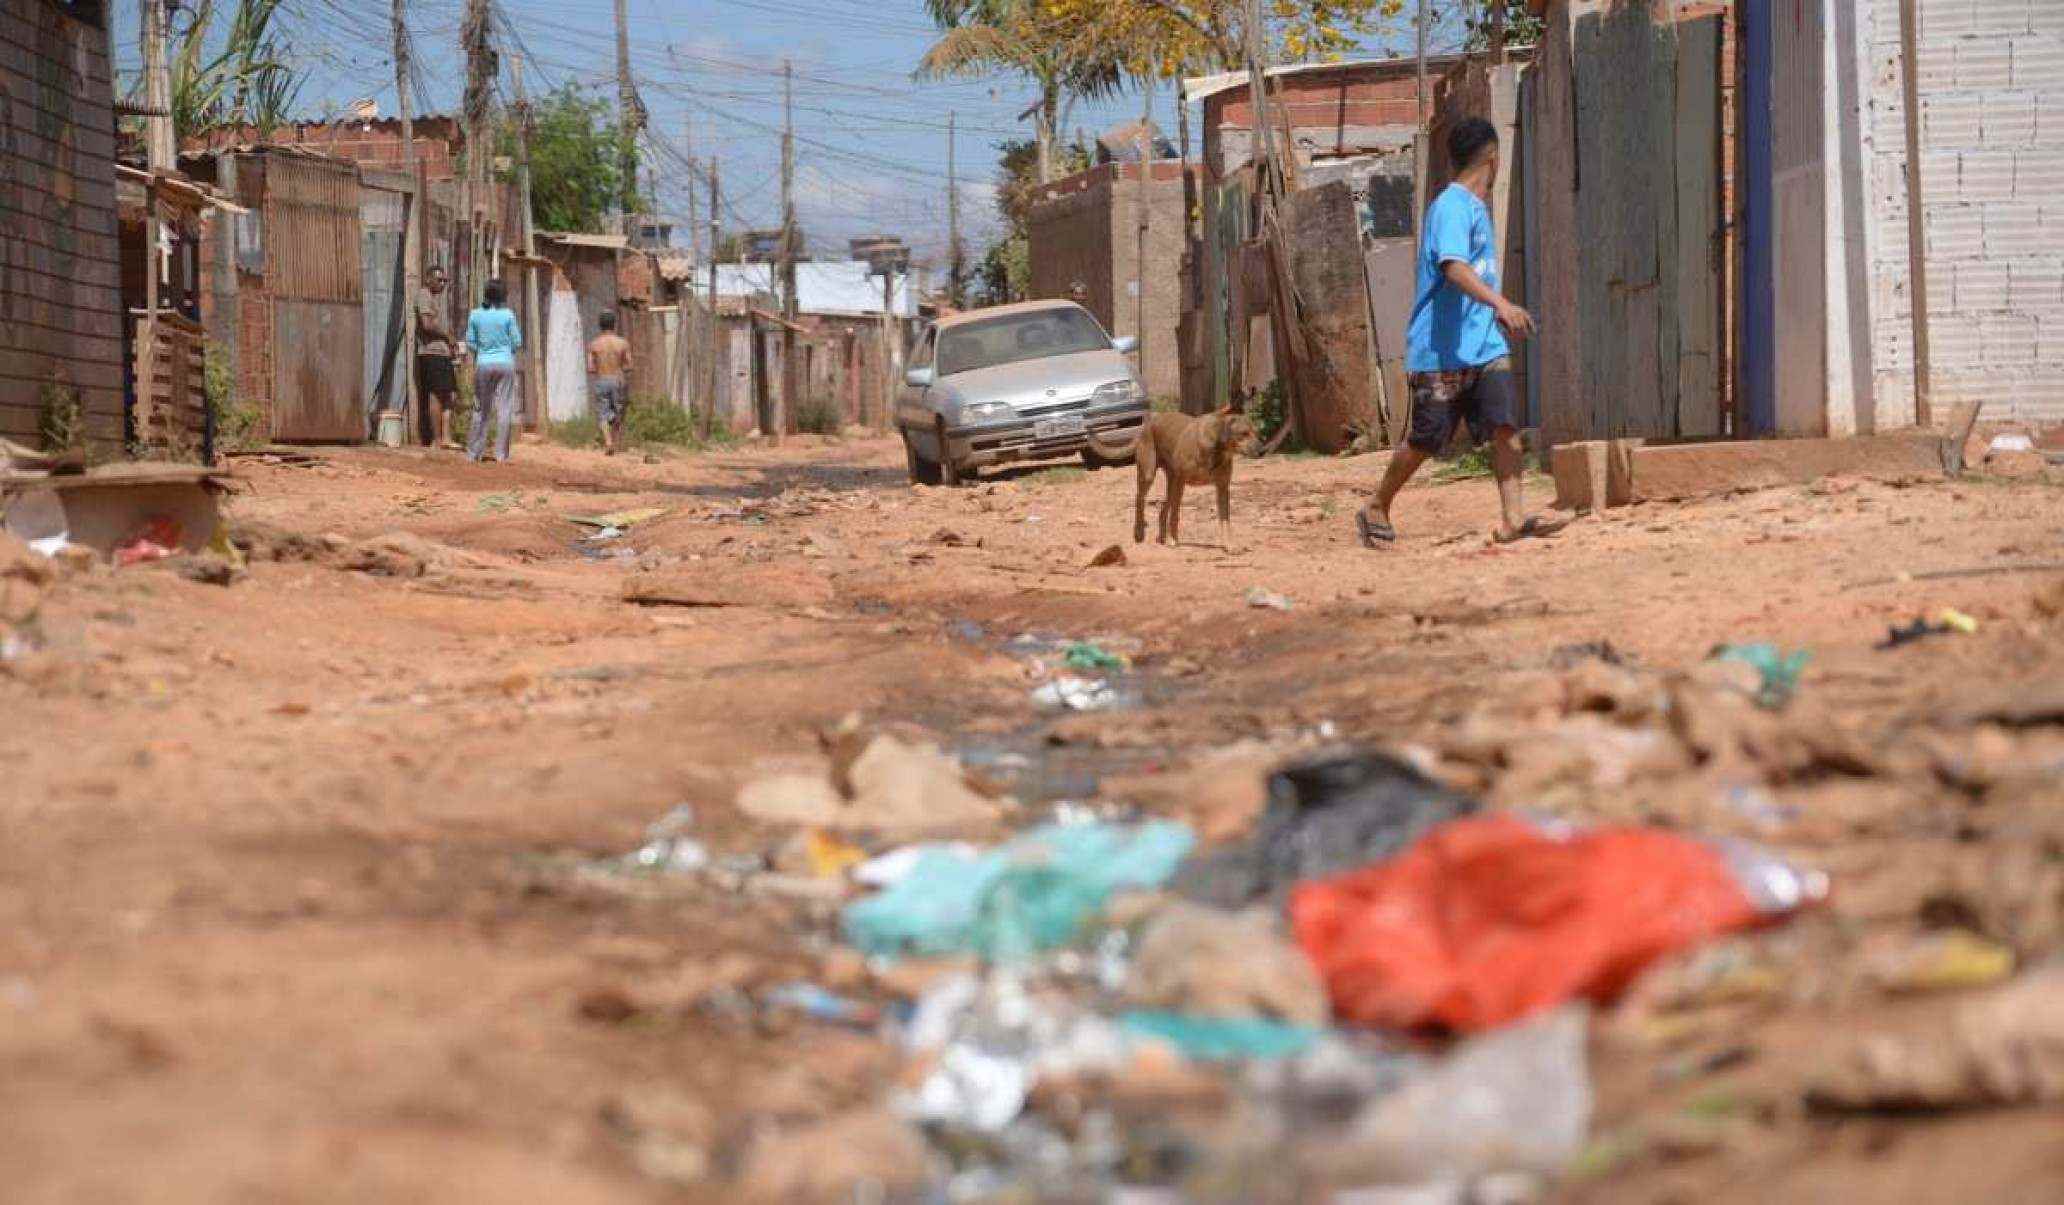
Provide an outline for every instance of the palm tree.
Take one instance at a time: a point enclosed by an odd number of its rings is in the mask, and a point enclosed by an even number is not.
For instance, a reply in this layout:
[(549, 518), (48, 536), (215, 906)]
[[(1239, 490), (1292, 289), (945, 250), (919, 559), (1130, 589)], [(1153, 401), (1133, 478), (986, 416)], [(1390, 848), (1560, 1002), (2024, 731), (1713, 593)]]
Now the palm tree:
[(914, 76), (921, 80), (983, 77), (999, 73), (1014, 73), (1032, 80), (1040, 93), (1034, 110), (1039, 182), (1046, 183), (1055, 177), (1055, 150), (1070, 107), (1078, 99), (1116, 93), (1122, 82), (1121, 61), (1116, 54), (1083, 38), (1076, 25), (1054, 14), (1043, 0), (925, 0), (928, 13), (943, 32), (922, 57)]

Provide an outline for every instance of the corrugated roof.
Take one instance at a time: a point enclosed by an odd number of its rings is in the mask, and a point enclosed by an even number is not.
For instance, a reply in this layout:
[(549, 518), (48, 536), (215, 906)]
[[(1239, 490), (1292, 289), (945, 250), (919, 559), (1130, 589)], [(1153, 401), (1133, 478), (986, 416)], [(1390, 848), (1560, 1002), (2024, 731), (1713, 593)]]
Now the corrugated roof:
[(540, 232), (535, 236), (539, 239), (564, 245), (619, 250), (627, 249), (629, 245), (628, 236), (620, 234), (601, 234)]
[[(1333, 72), (1349, 72), (1360, 69), (1379, 67), (1413, 67), (1417, 60), (1412, 55), (1379, 58), (1288, 64), (1272, 67), (1266, 70), (1265, 76), (1269, 79)], [(1250, 79), (1246, 70), (1184, 79), (1182, 83), (1182, 97), (1187, 102), (1201, 101), (1222, 93), (1246, 87)], [(1463, 56), (1458, 54), (1427, 55), (1427, 63), (1430, 69), (1445, 67), (1461, 60)]]

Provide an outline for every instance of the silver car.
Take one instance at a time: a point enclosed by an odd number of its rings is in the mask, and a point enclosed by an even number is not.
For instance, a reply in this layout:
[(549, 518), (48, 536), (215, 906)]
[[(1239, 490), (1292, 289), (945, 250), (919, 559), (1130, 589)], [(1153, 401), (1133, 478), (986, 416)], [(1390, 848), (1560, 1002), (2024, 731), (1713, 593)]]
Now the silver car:
[(1076, 303), (1056, 299), (983, 309), (944, 318), (924, 335), (911, 358), (895, 412), (913, 484), (957, 484), (983, 466), (1078, 456), (1094, 467), (1128, 460), (1150, 408), (1146, 393), (1125, 355), (1138, 345), (1134, 338), (1111, 338), (1093, 316)]

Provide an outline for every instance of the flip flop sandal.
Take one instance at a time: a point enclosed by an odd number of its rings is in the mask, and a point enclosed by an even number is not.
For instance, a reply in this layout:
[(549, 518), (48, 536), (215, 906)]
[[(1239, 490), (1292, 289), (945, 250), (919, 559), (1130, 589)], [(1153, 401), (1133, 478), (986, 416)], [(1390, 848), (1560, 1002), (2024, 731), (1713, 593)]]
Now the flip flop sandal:
[(1507, 544), (1530, 538), (1549, 538), (1558, 534), (1570, 524), (1568, 519), (1545, 521), (1538, 515), (1530, 517), (1512, 534), (1494, 533), (1494, 542), (1501, 544)]
[(1361, 545), (1368, 549), (1379, 549), (1394, 546), (1398, 537), (1392, 524), (1384, 520), (1372, 520), (1364, 511), (1357, 511), (1355, 518), (1356, 526)]

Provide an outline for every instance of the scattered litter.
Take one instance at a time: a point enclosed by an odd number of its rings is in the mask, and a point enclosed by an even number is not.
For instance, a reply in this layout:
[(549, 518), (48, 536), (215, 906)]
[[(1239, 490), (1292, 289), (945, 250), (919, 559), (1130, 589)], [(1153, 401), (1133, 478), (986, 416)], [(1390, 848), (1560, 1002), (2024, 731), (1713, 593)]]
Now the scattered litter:
[(1474, 798), (1438, 784), (1410, 764), (1389, 755), (1370, 751), (1349, 751), (1320, 756), (1282, 766), (1268, 780), (1268, 803), (1252, 838), (1243, 844), (1204, 855), (1185, 866), (1175, 885), (1184, 895), (1231, 907), (1280, 894), (1300, 881), (1327, 876), (1392, 856), (1440, 824), (1478, 810)]
[(979, 848), (968, 841), (923, 843), (901, 847), (868, 860), (853, 868), (851, 878), (862, 885), (879, 889), (890, 887), (906, 878), (928, 854), (938, 854), (972, 860), (980, 855)]
[(1127, 555), (1122, 545), (1112, 544), (1099, 551), (1088, 563), (1087, 567), (1092, 568), (1121, 567), (1127, 564)]
[(873, 1029), (881, 1020), (880, 1010), (871, 1005), (853, 1001), (809, 982), (792, 982), (777, 986), (766, 993), (762, 1002), (767, 1009), (793, 1012), (813, 1020), (865, 1029)]
[(1326, 983), (1336, 1017), (1359, 1024), (1404, 1029), (1437, 1025), (1464, 1032), (1503, 1025), (1574, 998), (1609, 1004), (1651, 961), (1724, 934), (1764, 925), (1827, 894), (1825, 876), (1801, 871), (1739, 843), (1705, 843), (1658, 829), (1634, 827), (1552, 830), (1506, 815), (1453, 820), (1388, 862), (1294, 889), (1290, 903), (1294, 931)]
[(914, 1091), (899, 1095), (894, 1104), (910, 1120), (993, 1133), (1002, 1130), (1018, 1117), (1040, 1076), (1110, 1070), (1123, 1064), (1127, 1042), (1118, 1026), (1052, 995), (1034, 995), (1017, 975), (993, 974), (984, 979), (960, 973), (941, 980), (921, 997), (905, 1030), (906, 1048), (937, 1055), (931, 1072)]
[(867, 852), (859, 846), (821, 829), (812, 829), (804, 837), (804, 846), (809, 866), (814, 875), (825, 878), (840, 877), (867, 860)]
[(1947, 1023), (1923, 1033), (1866, 1033), (1858, 1036), (1812, 1079), (1806, 1099), (1815, 1107), (1832, 1110), (1940, 1109), (2064, 1101), (2064, 968), (2052, 967), (1992, 989), (1962, 1004)]
[(604, 514), (589, 516), (569, 515), (566, 519), (576, 524), (604, 531), (616, 530), (619, 534), (632, 527), (666, 515), (668, 510), (662, 507), (646, 507), (616, 511)]
[(1260, 587), (1253, 587), (1245, 594), (1245, 604), (1251, 608), (1260, 609), (1269, 609), (1285, 612), (1291, 611), (1293, 607), (1291, 600), (1282, 594), (1266, 590)]
[(135, 532), (113, 549), (113, 557), (117, 567), (127, 567), (146, 562), (171, 558), (177, 554), (183, 535), (183, 527), (177, 520), (167, 516), (152, 516)]
[(1106, 710), (1118, 706), (1124, 700), (1121, 692), (1109, 682), (1070, 677), (1058, 677), (1033, 690), (1032, 697), (1037, 705), (1047, 710), (1088, 711)]
[(1755, 668), (1761, 674), (1761, 685), (1757, 698), (1758, 703), (1768, 709), (1782, 708), (1795, 694), (1803, 671), (1811, 656), (1810, 652), (1802, 650), (1786, 655), (1775, 644), (1766, 643), (1721, 645), (1714, 650), (1710, 659), (1723, 662), (1739, 662)]
[(39, 488), (25, 491), (8, 500), (5, 509), (5, 529), (21, 540), (32, 550), (46, 557), (54, 557), (70, 544), (68, 522), (62, 499), (57, 491), (49, 488)]
[(598, 529), (584, 538), (589, 541), (594, 542), (613, 540), (621, 538), (625, 534), (625, 529), (611, 526)]
[(710, 853), (703, 844), (687, 834), (696, 824), (696, 813), (692, 805), (682, 804), (672, 809), (647, 827), (645, 843), (622, 859), (623, 866), (633, 870), (674, 873), (695, 873), (710, 865)]
[(1121, 1014), (1120, 1026), (1127, 1035), (1166, 1043), (1185, 1057), (1201, 1061), (1218, 1062), (1246, 1059), (1283, 1059), (1307, 1051), (1323, 1032), (1317, 1028), (1255, 1017), (1204, 1017), (1163, 1012), (1134, 1011)]
[(1126, 657), (1110, 652), (1093, 642), (1075, 642), (1068, 646), (1064, 654), (1064, 662), (1071, 669), (1089, 672), (1121, 672), (1130, 668), (1130, 661)]
[(1324, 1025), (1330, 1015), (1325, 991), (1307, 956), (1281, 933), (1275, 912), (1260, 907), (1233, 913), (1178, 900), (1159, 909), (1144, 925), (1134, 958), (1126, 995), (1131, 1002), (1148, 1009), (1180, 1009), (1183, 1013), (1212, 1018), (1277, 1018), (1307, 1027)]
[(1314, 1133), (1305, 1140), (1306, 1160), (1337, 1184), (1423, 1186), (1425, 1192), (1388, 1199), (1434, 1202), (1481, 1201), (1474, 1182), (1503, 1173), (1555, 1174), (1579, 1154), (1587, 1140), (1593, 1101), (1586, 1056), (1588, 1009), (1575, 1005), (1463, 1043), (1446, 1058), (1391, 1093), (1369, 1101), (1341, 1133)]
[(1044, 825), (997, 848), (972, 857), (943, 850), (927, 850), (903, 876), (879, 895), (847, 906), (841, 919), (845, 939), (869, 955), (976, 953), (995, 962), (1014, 961), (1070, 941), (1117, 890), (1154, 888), (1168, 879), (1194, 842), (1187, 826), (1161, 820), (1134, 826), (1095, 822)]
[(2016, 962), (2013, 950), (1962, 929), (1927, 934), (1877, 956), (1870, 965), (1870, 976), (1890, 993), (1910, 993), (1965, 989), (1991, 985), (2012, 976)]

